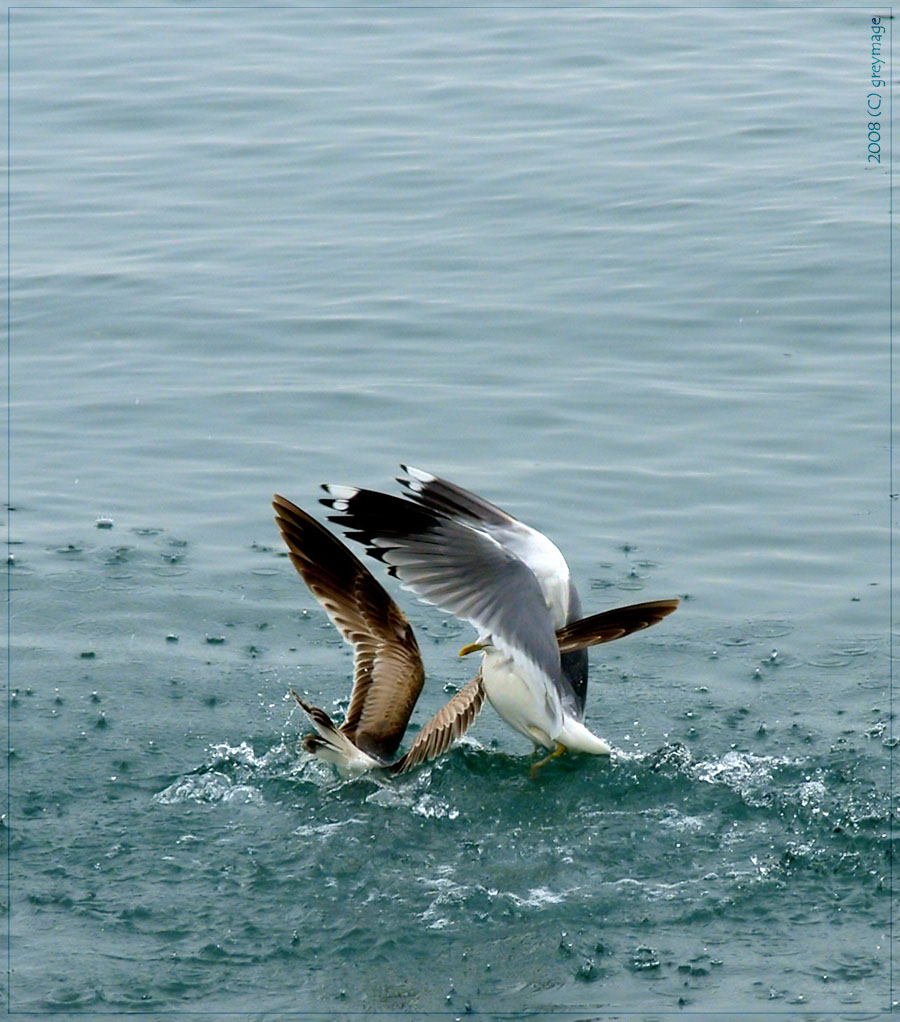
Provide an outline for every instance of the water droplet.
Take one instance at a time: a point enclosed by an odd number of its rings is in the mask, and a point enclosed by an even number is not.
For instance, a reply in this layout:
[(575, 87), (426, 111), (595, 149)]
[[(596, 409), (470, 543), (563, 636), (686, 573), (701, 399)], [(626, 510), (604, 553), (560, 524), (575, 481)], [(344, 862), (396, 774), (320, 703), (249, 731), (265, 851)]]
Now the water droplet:
[(575, 979), (585, 982), (590, 982), (596, 979), (598, 974), (596, 964), (593, 959), (588, 958), (583, 961), (576, 972)]
[(656, 953), (652, 948), (645, 946), (639, 946), (635, 951), (632, 956), (630, 967), (633, 971), (641, 971), (649, 969), (654, 969), (660, 967), (660, 961)]

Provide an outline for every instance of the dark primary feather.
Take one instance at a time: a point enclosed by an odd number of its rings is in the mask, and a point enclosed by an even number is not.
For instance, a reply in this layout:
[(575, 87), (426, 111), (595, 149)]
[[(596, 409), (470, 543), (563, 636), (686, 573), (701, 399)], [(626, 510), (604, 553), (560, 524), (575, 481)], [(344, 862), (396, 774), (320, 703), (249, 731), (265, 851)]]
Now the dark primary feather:
[(557, 630), (556, 634), (560, 649), (564, 653), (611, 641), (656, 624), (679, 607), (680, 599), (667, 599), (614, 608), (573, 622)]
[(515, 523), (515, 519), (497, 506), (463, 488), (438, 477), (424, 473), (401, 464), (402, 469), (410, 475), (410, 479), (400, 478), (396, 479), (407, 491), (407, 495), (419, 504), (453, 518), (467, 519), (473, 522), (496, 526), (507, 526)]
[[(589, 660), (586, 648), (565, 650), (560, 649), (561, 672), (568, 683), (574, 696), (574, 703), (567, 707), (579, 721), (584, 718), (589, 672)], [(581, 618), (582, 612), (581, 600), (574, 584), (570, 577), (568, 623)]]
[(349, 709), (341, 729), (357, 747), (377, 759), (388, 760), (396, 752), (424, 682), (424, 670), (413, 631), (404, 614), (366, 568), (335, 536), (290, 501), (276, 494), (273, 503), (278, 524), (289, 551), (291, 561), (354, 651), (354, 680)]
[[(396, 548), (398, 543), (411, 535), (426, 536), (435, 529), (436, 517), (432, 510), (408, 500), (375, 491), (354, 488), (354, 496), (346, 498), (332, 496), (320, 498), (322, 504), (339, 512), (328, 516), (329, 520), (342, 526), (347, 537), (366, 545), (367, 551), (371, 556), (384, 560), (385, 553)], [(380, 542), (377, 546), (373, 545), (373, 539), (376, 534)], [(323, 487), (329, 494), (332, 490), (327, 483)], [(374, 534), (371, 526), (377, 525)]]

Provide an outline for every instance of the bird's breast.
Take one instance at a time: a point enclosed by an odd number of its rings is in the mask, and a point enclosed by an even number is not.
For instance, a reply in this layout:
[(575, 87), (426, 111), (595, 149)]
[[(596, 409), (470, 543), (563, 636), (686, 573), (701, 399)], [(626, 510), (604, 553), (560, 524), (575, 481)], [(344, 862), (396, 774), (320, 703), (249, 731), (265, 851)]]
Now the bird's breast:
[(550, 748), (562, 722), (562, 710), (558, 698), (536, 667), (532, 670), (516, 663), (503, 652), (493, 647), (485, 650), (482, 666), (482, 675), (485, 692), (489, 701), (496, 711), (509, 725), (535, 743)]

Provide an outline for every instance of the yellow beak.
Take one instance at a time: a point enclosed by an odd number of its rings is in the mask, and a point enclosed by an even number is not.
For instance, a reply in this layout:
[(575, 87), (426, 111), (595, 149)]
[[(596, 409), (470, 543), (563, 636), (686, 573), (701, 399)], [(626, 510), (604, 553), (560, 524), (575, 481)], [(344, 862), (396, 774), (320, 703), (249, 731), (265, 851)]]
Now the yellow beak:
[(477, 643), (472, 643), (460, 650), (458, 656), (462, 657), (474, 652), (477, 652), (483, 650), (487, 644)]

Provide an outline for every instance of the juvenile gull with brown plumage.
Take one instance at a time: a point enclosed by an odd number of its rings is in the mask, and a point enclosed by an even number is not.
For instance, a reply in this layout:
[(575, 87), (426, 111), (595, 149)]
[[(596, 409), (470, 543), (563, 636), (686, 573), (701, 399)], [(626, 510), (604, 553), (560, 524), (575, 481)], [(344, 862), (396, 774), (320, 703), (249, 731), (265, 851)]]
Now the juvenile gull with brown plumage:
[(344, 722), (338, 728), (324, 710), (309, 704), (291, 691), (317, 731), (304, 738), (304, 748), (319, 758), (337, 765), (342, 772), (359, 773), (383, 767), (397, 775), (444, 752), (471, 725), (484, 703), (484, 691), (480, 675), (476, 676), (424, 725), (406, 754), (394, 760), (426, 677), (419, 650), (410, 622), (364, 565), (334, 535), (288, 499), (275, 494), (276, 520), (296, 569), (354, 652), (354, 676), (350, 701)]

